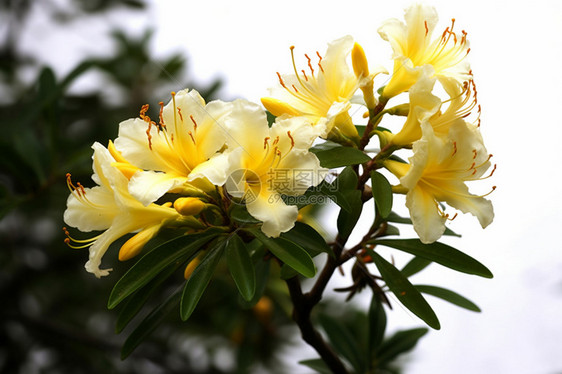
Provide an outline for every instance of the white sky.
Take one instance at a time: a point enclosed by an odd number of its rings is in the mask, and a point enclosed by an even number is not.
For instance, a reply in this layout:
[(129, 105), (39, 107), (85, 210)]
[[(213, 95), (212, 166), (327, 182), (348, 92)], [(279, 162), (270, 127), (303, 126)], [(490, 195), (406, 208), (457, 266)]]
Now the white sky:
[[(482, 231), (472, 217), (459, 217), (453, 223), (453, 229), (463, 234), (463, 238), (448, 242), (486, 264), (496, 276), (488, 280), (439, 269), (435, 264), (414, 281), (449, 287), (470, 298), (484, 310), (481, 314), (472, 313), (430, 298), (441, 321), (442, 330), (431, 332), (418, 346), (406, 373), (501, 373), (562, 373), (562, 261), (559, 232), (562, 222), (562, 202), (560, 185), (562, 122), (557, 112), (562, 104), (560, 67), (562, 62), (562, 0), (536, 0), (531, 3), (513, 0), (429, 1), (440, 14), (439, 31), (448, 26), (451, 18), (456, 17), (456, 27), (467, 30), (472, 49), (470, 55), (482, 111), (482, 130), (487, 147), (498, 166), (492, 182), (499, 187), (491, 196), (496, 212), (495, 223)], [(329, 41), (350, 33), (364, 48), (371, 63), (391, 67), (389, 46), (378, 37), (377, 28), (387, 18), (401, 18), (410, 1), (278, 1), (154, 1), (146, 16), (126, 19), (114, 16), (80, 28), (80, 32), (29, 33), (21, 48), (49, 48), (36, 45), (38, 37), (47, 46), (63, 42), (69, 53), (51, 53), (45, 58), (67, 70), (84, 54), (101, 53), (112, 46), (103, 43), (92, 45), (89, 38), (116, 25), (139, 31), (149, 23), (156, 31), (153, 47), (158, 56), (180, 51), (189, 56), (190, 76), (199, 82), (207, 82), (218, 76), (226, 80), (222, 100), (243, 97), (257, 102), (277, 80), (275, 71), (289, 73), (291, 68), (289, 45), (296, 45), (296, 57), (308, 52), (324, 51)], [(422, 322), (397, 306), (390, 314), (392, 328), (422, 326)], [(295, 373), (308, 371), (300, 367)]]

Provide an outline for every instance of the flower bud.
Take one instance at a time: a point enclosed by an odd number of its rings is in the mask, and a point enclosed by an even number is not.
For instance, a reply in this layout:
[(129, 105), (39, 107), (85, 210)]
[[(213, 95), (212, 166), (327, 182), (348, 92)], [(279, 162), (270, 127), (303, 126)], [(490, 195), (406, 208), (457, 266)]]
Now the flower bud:
[(118, 257), (120, 261), (125, 261), (130, 259), (134, 257), (139, 254), (147, 242), (155, 236), (158, 232), (161, 226), (162, 225), (155, 225), (141, 231), (132, 237), (124, 243), (119, 252)]
[(177, 212), (185, 216), (191, 216), (195, 215), (199, 213), (205, 209), (205, 203), (200, 200), (200, 199), (192, 197), (182, 197), (184, 198), (179, 198), (175, 201), (173, 205)]
[(300, 112), (296, 111), (293, 107), (286, 103), (280, 100), (273, 98), (267, 97), (263, 97), (265, 98), (261, 98), (261, 102), (266, 109), (275, 116), (280, 116), (284, 114), (288, 114), (292, 116), (297, 116), (302, 115)]
[(204, 252), (200, 252), (199, 255), (189, 262), (184, 271), (184, 277), (186, 280), (189, 279), (193, 272), (200, 263), (203, 256), (204, 256)]
[(369, 70), (367, 60), (363, 48), (356, 42), (351, 53), (352, 63), (354, 72), (356, 76), (360, 79), (369, 76)]

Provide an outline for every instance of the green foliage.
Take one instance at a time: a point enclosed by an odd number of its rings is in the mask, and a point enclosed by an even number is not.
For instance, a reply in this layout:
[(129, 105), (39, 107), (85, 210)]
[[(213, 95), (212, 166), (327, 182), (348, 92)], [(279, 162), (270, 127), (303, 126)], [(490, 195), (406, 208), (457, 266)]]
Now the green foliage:
[(344, 147), (339, 144), (330, 142), (326, 142), (321, 145), (315, 146), (310, 149), (318, 158), (322, 167), (329, 168), (329, 169), (365, 163), (369, 161), (370, 157), (363, 152), (355, 148)]
[(226, 257), (230, 273), (232, 276), (242, 297), (247, 301), (249, 301), (253, 299), (256, 289), (256, 276), (254, 266), (248, 250), (245, 244), (239, 236), (235, 235), (231, 235), (227, 240), (226, 247)]
[(438, 319), (434, 312), (427, 302), (420, 293), (399, 270), (394, 267), (394, 266), (372, 250), (368, 250), (369, 255), (371, 256), (388, 287), (390, 290), (404, 306), (434, 329), (440, 329), (440, 324)]
[(252, 229), (251, 232), (269, 251), (285, 264), (289, 266), (302, 275), (309, 278), (313, 277), (316, 273), (316, 268), (312, 259), (306, 250), (304, 250), (301, 246), (281, 237), (277, 238), (269, 238), (262, 233), (260, 229)]
[(183, 321), (186, 321), (192, 314), (208, 284), (222, 256), (227, 243), (226, 238), (218, 238), (208, 250), (208, 251), (203, 259), (193, 272), (187, 281), (184, 287), (181, 299), (180, 308), (180, 314)]
[(215, 230), (211, 230), (198, 234), (185, 235), (171, 240), (154, 249), (141, 258), (115, 285), (110, 295), (108, 302), (108, 308), (112, 309), (127, 297), (148, 283), (161, 272), (170, 266), (174, 266), (191, 260), (200, 248), (219, 233)]
[(440, 298), (453, 304), (466, 309), (476, 312), (481, 312), (481, 309), (475, 304), (471, 301), (455, 292), (441, 287), (426, 285), (415, 285), (416, 289), (421, 292), (427, 294)]
[(370, 175), (372, 182), (372, 192), (375, 203), (376, 208), (382, 218), (386, 218), (391, 213), (393, 200), (393, 195), (390, 183), (388, 181), (382, 174), (376, 171), (372, 171)]
[(431, 244), (424, 244), (418, 239), (378, 239), (369, 242), (372, 244), (382, 245), (394, 248), (426, 259), (440, 264), (460, 272), (481, 276), (487, 278), (492, 278), (493, 274), (482, 264), (478, 261), (462, 252), (459, 251), (454, 248), (439, 242), (435, 242)]
[(339, 235), (343, 238), (347, 239), (353, 230), (358, 221), (362, 211), (363, 203), (361, 199), (361, 192), (357, 188), (357, 184), (358, 180), (357, 175), (351, 167), (346, 167), (337, 178), (338, 187), (344, 199), (348, 202), (351, 207), (350, 212), (342, 209), (338, 215), (337, 224)]

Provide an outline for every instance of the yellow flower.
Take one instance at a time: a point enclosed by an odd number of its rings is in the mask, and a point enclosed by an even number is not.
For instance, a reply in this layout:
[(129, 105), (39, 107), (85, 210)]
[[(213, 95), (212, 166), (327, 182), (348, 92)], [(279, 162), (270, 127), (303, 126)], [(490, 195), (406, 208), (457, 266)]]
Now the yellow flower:
[[(188, 184), (205, 189), (211, 188), (209, 181), (217, 186), (223, 184), (226, 178), (223, 172), (225, 165), (220, 164), (225, 158), (216, 157), (225, 145), (227, 135), (222, 124), (226, 115), (230, 110), (230, 103), (216, 101), (206, 104), (198, 92), (184, 90), (172, 95), (172, 99), (165, 107), (161, 104), (159, 124), (153, 121), (145, 114), (149, 106), (142, 107), (140, 118), (127, 120), (120, 124), (119, 135), (115, 142), (115, 148), (133, 165), (143, 170), (136, 173), (131, 177), (129, 188), (131, 194), (146, 205), (156, 200), (167, 192), (180, 189)], [(204, 169), (207, 182), (201, 173)]]
[(242, 100), (238, 100), (233, 103), (233, 110), (227, 121), (229, 133), (228, 149), (225, 154), (229, 161), (228, 178), (226, 185), (227, 192), (234, 197), (242, 199), (251, 215), (263, 223), (261, 230), (270, 237), (276, 237), (292, 228), (298, 216), (297, 206), (285, 204), (280, 194), (297, 196), (304, 194), (308, 187), (317, 185), (324, 177), (326, 170), (320, 167), (319, 159), (308, 150), (316, 137), (316, 133), (311, 123), (304, 117), (278, 118), (271, 128), (268, 127), (265, 112), (258, 105)]
[(385, 161), (385, 167), (400, 178), (401, 185), (396, 190), (406, 190), (406, 205), (409, 209), (414, 228), (423, 243), (431, 243), (440, 238), (445, 229), (445, 223), (447, 219), (453, 219), (441, 209), (439, 203), (443, 202), (465, 213), (470, 213), (477, 217), (483, 229), (492, 222), (494, 215), (491, 202), (483, 197), (487, 195), (476, 195), (470, 194), (465, 182), (479, 180), (490, 177), (495, 169), (486, 177), (482, 177), (490, 166), (490, 156), (484, 146), (478, 129), (458, 118), (450, 127), (449, 135), (447, 140), (436, 136), (432, 127), (427, 121), (422, 123), (423, 137), (413, 144), (414, 155), (409, 159), (410, 165), (391, 160)]
[(440, 37), (432, 40), (432, 34), (439, 18), (434, 8), (420, 4), (416, 4), (406, 9), (405, 16), (406, 24), (396, 19), (387, 20), (378, 30), (383, 39), (389, 41), (393, 50), (394, 66), (393, 74), (389, 82), (384, 89), (383, 96), (389, 98), (408, 90), (417, 80), (422, 66), (429, 65), (433, 67), (435, 76), (442, 82), (451, 81), (461, 84), (470, 79), (470, 68), (465, 58), (470, 50), (464, 29), (459, 36), (453, 29), (455, 21), (453, 18), (451, 27), (447, 27)]
[(336, 127), (340, 133), (349, 138), (359, 137), (348, 113), (351, 106), (350, 100), (359, 87), (359, 80), (347, 63), (347, 59), (354, 46), (353, 37), (345, 36), (330, 43), (324, 59), (317, 53), (319, 60), (317, 68), (313, 67), (312, 59), (307, 55), (309, 71), (303, 70), (298, 71), (294, 59), (293, 51), (294, 47), (290, 47), (293, 61), (294, 75), (282, 75), (278, 74), (281, 87), (270, 89), (271, 97), (266, 97), (261, 100), (266, 109), (276, 116), (286, 114), (292, 116), (306, 116), (317, 128), (319, 136), (326, 138), (331, 131)]
[(93, 167), (94, 173), (92, 178), (98, 185), (92, 188), (85, 188), (79, 183), (73, 184), (68, 173), (67, 182), (71, 193), (67, 201), (67, 208), (64, 213), (64, 220), (66, 224), (85, 232), (106, 230), (101, 234), (87, 240), (79, 240), (68, 237), (65, 241), (73, 248), (89, 248), (89, 259), (85, 266), (86, 270), (99, 277), (107, 275), (111, 269), (100, 269), (101, 260), (111, 243), (129, 232), (141, 231), (124, 245), (122, 259), (127, 259), (139, 253), (146, 242), (152, 238), (164, 224), (181, 219), (181, 215), (168, 204), (161, 205), (153, 204), (145, 206), (134, 198), (128, 191), (128, 178), (113, 165), (116, 161), (107, 149), (97, 142), (92, 145), (94, 150), (93, 159)]
[[(432, 126), (435, 135), (445, 139), (448, 135), (451, 125), (459, 119), (466, 119), (471, 113), (476, 106), (478, 112), (476, 121), (479, 121), (480, 109), (477, 105), (475, 85), (472, 80), (465, 82), (463, 86), (459, 86), (456, 84), (451, 84), (444, 86), (446, 90), (450, 95), (450, 99), (442, 102), (440, 98), (432, 94), (435, 78), (431, 78), (428, 73), (431, 69), (426, 66), (425, 71), (411, 88), (408, 95), (410, 99), (408, 116), (400, 132), (392, 136), (391, 142), (398, 146), (407, 146), (418, 140), (422, 137), (422, 131), (420, 123), (426, 121)], [(442, 110), (445, 103), (446, 109)]]

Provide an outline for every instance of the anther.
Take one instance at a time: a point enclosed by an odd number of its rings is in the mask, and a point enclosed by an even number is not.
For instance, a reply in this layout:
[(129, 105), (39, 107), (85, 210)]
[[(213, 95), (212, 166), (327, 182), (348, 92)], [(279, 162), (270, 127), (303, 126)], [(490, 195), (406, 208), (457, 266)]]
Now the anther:
[(191, 138), (194, 144), (196, 144), (196, 141), (193, 135), (192, 131), (188, 131), (188, 134)]
[(277, 72), (277, 73), (279, 80), (280, 83), (283, 88), (287, 89), (287, 88), (279, 72)]
[(293, 83), (292, 87), (295, 91), (297, 94), (299, 92), (295, 85)]
[(264, 140), (264, 149), (266, 149), (268, 145), (268, 139), (269, 141), (270, 137), (265, 137)]
[(193, 116), (194, 115), (190, 115), (190, 118), (194, 125), (194, 131), (198, 130), (197, 129), (197, 125), (198, 126)]
[(455, 155), (457, 152), (457, 144), (455, 140), (453, 143), (453, 147), (454, 149), (452, 154), (451, 157)]
[(305, 79), (305, 81), (308, 81), (308, 78), (304, 69), (301, 70)]
[(429, 31), (428, 28), (427, 21), (424, 21), (425, 31), (425, 36), (427, 36)]
[(295, 146), (295, 142), (293, 137), (292, 136), (290, 131), (287, 131), (287, 134), (291, 141), (291, 149)]
[(177, 107), (177, 111), (181, 121), (183, 122), (183, 118), (181, 110), (181, 107)]
[(308, 65), (311, 71), (312, 76), (314, 76), (314, 70), (311, 63), (311, 59), (306, 53), (305, 56), (306, 57), (308, 61)]
[(318, 65), (322, 73), (324, 73), (324, 70), (321, 64), (323, 58), (322, 57), (319, 53), (318, 50), (316, 53), (319, 59)]
[(160, 108), (159, 115), (159, 131), (163, 130), (165, 127), (164, 121), (163, 118), (163, 114), (164, 104), (161, 100), (159, 103)]

